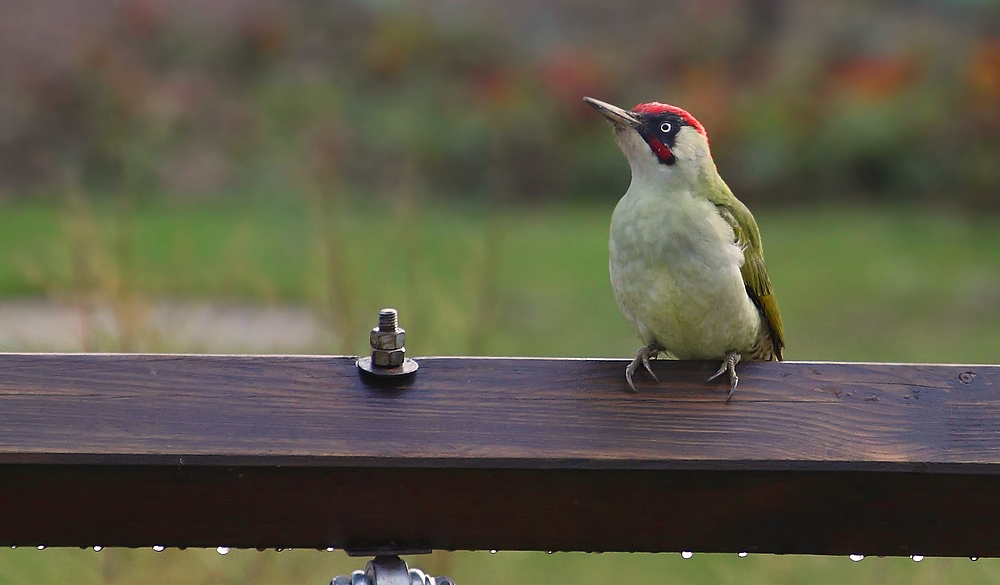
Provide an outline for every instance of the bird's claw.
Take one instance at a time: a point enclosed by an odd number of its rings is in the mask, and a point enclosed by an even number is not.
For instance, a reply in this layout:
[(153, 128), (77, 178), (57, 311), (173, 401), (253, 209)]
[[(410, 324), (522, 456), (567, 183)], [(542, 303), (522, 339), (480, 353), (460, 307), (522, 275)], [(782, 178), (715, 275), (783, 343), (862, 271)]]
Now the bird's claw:
[(730, 401), (734, 395), (738, 382), (738, 377), (735, 372), (735, 368), (732, 368), (730, 374), (730, 380), (731, 384), (730, 389), (727, 395), (726, 402)]
[(707, 381), (711, 381), (717, 378), (724, 373), (728, 372), (730, 383), (730, 388), (726, 401), (729, 402), (732, 398), (735, 392), (739, 380), (735, 368), (736, 364), (740, 362), (742, 358), (738, 352), (730, 352), (727, 353), (718, 371), (710, 377)]
[(635, 358), (626, 368), (625, 376), (627, 381), (628, 385), (633, 393), (638, 392), (634, 384), (632, 377), (637, 365)]
[(642, 357), (642, 361), (646, 370), (654, 380), (658, 383), (659, 381), (657, 377), (653, 371), (649, 360), (649, 356), (644, 354)]
[(626, 368), (626, 380), (632, 392), (638, 392), (633, 381), (633, 374), (641, 362), (647, 371), (656, 382), (660, 382), (653, 371), (649, 362), (650, 358), (654, 358), (663, 349), (658, 345), (654, 343), (640, 349), (637, 353), (635, 357)]

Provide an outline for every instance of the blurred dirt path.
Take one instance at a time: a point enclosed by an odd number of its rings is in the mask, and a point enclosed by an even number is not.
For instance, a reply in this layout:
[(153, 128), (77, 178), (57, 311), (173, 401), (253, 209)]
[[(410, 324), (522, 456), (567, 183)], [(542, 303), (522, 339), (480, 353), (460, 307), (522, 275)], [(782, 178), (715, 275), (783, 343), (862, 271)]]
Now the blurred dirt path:
[(136, 308), (127, 313), (100, 306), (91, 309), (47, 300), (28, 299), (0, 301), (0, 351), (41, 351), (64, 352), (97, 351), (127, 351), (217, 353), (328, 353), (334, 345), (335, 338), (325, 327), (321, 316), (306, 308), (291, 306), (265, 306), (208, 302), (162, 301)]

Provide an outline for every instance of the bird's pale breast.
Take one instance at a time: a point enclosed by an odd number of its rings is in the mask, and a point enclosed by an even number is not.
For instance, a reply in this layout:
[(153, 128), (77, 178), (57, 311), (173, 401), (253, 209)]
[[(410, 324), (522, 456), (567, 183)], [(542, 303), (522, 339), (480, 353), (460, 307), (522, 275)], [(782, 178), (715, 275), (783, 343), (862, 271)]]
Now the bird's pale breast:
[(732, 228), (720, 217), (713, 203), (686, 193), (674, 193), (670, 197), (646, 195), (630, 190), (615, 208), (610, 233), (610, 277), (615, 296), (622, 311), (644, 343), (657, 342), (673, 355), (682, 359), (718, 359), (730, 350), (747, 351), (756, 343), (762, 329), (761, 315), (746, 293), (740, 270), (744, 254), (733, 242)]

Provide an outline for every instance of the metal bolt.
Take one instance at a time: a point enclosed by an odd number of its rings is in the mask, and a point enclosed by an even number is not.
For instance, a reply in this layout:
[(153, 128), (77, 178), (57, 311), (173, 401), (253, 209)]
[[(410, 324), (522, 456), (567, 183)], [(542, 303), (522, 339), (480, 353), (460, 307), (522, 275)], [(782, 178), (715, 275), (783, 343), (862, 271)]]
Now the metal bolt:
[(405, 359), (405, 350), (404, 348), (389, 350), (377, 349), (373, 350), (371, 358), (372, 362), (375, 366), (389, 368), (402, 366)]
[(383, 332), (376, 328), (370, 333), (370, 345), (372, 349), (383, 349), (388, 350), (399, 349), (403, 347), (405, 343), (405, 332), (402, 328), (392, 332)]
[(405, 358), (405, 330), (398, 326), (398, 312), (392, 308), (386, 308), (379, 311), (378, 326), (372, 329), (370, 337), (371, 356), (358, 359), (357, 366), (363, 372), (382, 377), (393, 377), (411, 374), (417, 370), (417, 364), (414, 360)]
[(378, 329), (381, 331), (395, 331), (398, 327), (398, 312), (392, 308), (384, 308), (379, 313), (379, 320)]
[(365, 573), (372, 585), (411, 585), (411, 580), (407, 565), (404, 561), (397, 556), (376, 556), (374, 560), (370, 561), (367, 565)]
[(370, 338), (370, 345), (373, 350), (394, 350), (403, 348), (405, 341), (405, 330), (398, 327), (398, 314), (396, 310), (391, 308), (387, 308), (380, 311), (378, 326), (371, 331)]
[(410, 581), (410, 585), (431, 585), (430, 577), (425, 574), (422, 570), (414, 568), (410, 568), (409, 571)]
[(355, 571), (349, 576), (338, 576), (331, 581), (331, 585), (455, 585), (455, 581), (449, 577), (445, 576), (433, 577), (416, 568), (409, 568), (405, 562), (396, 555), (379, 555), (367, 564), (365, 571)]

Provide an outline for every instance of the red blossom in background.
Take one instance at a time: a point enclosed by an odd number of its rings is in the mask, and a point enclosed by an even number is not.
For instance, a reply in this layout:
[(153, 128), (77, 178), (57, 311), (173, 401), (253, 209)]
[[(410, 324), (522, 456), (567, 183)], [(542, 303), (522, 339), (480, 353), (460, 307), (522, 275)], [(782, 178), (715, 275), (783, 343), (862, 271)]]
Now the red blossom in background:
[(576, 117), (583, 118), (591, 116), (594, 111), (581, 100), (583, 95), (603, 95), (609, 93), (607, 77), (594, 55), (584, 50), (564, 48), (547, 53), (539, 63), (538, 74), (542, 83), (550, 97), (558, 103), (565, 104), (569, 107)]
[(907, 90), (920, 79), (921, 66), (917, 58), (897, 57), (878, 55), (864, 55), (831, 64), (827, 71), (827, 94), (842, 96), (847, 99), (866, 101), (877, 101), (887, 99)]

